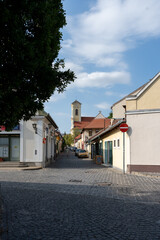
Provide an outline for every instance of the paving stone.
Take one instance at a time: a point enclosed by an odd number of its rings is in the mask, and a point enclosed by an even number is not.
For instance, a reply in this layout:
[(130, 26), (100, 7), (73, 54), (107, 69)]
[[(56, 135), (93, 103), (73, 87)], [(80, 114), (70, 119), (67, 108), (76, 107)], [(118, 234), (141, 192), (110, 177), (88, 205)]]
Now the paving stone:
[(79, 159), (74, 156), (74, 153), (70, 152), (67, 158), (64, 152), (58, 157), (56, 162), (50, 167), (36, 171), (0, 170), (0, 175), (1, 189), (4, 206), (3, 219), (7, 225), (8, 232), (1, 234), (1, 239), (13, 239), (17, 240), (26, 239), (30, 240), (35, 239), (58, 239), (67, 240), (71, 239), (89, 240), (96, 239), (101, 240), (122, 239), (144, 239), (148, 240), (155, 239), (160, 239), (160, 178), (150, 177), (138, 175), (123, 174), (110, 168), (106, 168), (103, 166), (97, 165), (88, 159)]

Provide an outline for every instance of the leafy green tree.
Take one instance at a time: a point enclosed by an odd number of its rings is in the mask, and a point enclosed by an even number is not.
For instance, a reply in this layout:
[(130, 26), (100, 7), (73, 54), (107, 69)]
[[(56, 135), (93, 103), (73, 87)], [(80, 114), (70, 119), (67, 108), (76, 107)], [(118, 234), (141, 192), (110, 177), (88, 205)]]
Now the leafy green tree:
[(72, 146), (70, 145), (74, 143), (74, 139), (73, 135), (69, 134), (65, 134), (63, 138), (64, 138), (65, 144), (66, 147), (67, 145), (70, 146)]
[(81, 133), (81, 129), (80, 129), (76, 127), (73, 129), (73, 137), (75, 138)]
[(113, 113), (111, 111), (108, 117), (109, 118), (113, 118)]
[(42, 110), (44, 102), (48, 100), (55, 90), (59, 92), (63, 92), (67, 85), (76, 79), (74, 73), (69, 69), (65, 71), (64, 68), (64, 61), (57, 58), (61, 47), (60, 45), (62, 38), (61, 28), (66, 25), (65, 14), (61, 0), (2, 0), (0, 3), (0, 83), (0, 125), (6, 125), (7, 130), (11, 130), (18, 122), (21, 119), (27, 120), (34, 115), (37, 110)]

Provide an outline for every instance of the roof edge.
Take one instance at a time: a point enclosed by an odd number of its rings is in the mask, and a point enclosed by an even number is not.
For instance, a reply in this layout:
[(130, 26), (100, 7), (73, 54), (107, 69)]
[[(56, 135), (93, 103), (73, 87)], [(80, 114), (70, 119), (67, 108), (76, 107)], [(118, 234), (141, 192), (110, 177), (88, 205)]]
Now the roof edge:
[(119, 121), (118, 122), (104, 130), (104, 131), (97, 135), (93, 138), (90, 140), (92, 141), (106, 133), (112, 130), (116, 127), (120, 125), (121, 123), (125, 123), (127, 121), (124, 119)]
[(143, 93), (153, 82), (157, 80), (157, 79), (160, 75), (160, 72), (158, 72), (144, 87), (134, 96), (129, 96), (125, 99), (129, 101), (130, 100), (134, 100), (138, 98), (142, 93), (143, 95)]

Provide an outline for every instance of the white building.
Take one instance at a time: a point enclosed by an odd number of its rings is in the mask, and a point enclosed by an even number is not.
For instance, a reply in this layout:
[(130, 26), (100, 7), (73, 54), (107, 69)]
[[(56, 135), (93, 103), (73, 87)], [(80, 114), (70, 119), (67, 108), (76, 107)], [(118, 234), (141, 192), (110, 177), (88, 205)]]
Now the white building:
[(36, 115), (29, 120), (25, 121), (21, 120), (18, 126), (15, 127), (13, 131), (8, 132), (4, 130), (1, 130), (0, 135), (0, 161), (7, 162), (19, 162), (21, 165), (26, 164), (29, 166), (35, 166), (44, 167), (50, 164), (53, 160), (55, 156), (55, 131), (58, 127), (50, 115), (43, 111), (39, 111)]

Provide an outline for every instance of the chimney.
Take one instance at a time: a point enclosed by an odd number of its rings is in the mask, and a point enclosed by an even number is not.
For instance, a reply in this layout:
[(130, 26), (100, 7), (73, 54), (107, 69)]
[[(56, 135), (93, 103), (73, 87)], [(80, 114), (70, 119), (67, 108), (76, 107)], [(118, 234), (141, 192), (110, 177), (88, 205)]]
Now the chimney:
[(110, 122), (112, 127), (114, 119), (114, 118), (109, 119), (112, 121)]

